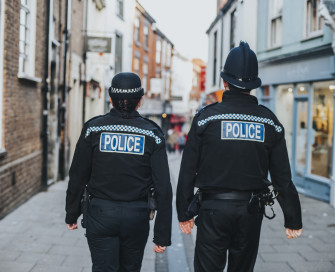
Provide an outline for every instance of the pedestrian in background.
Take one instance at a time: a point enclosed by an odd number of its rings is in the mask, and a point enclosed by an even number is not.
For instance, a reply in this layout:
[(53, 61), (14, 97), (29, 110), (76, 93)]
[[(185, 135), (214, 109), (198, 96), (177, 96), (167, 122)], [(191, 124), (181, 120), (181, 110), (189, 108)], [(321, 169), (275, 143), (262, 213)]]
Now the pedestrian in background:
[(190, 234), (194, 223), (193, 216), (188, 209), (189, 205), (192, 201), (195, 187), (200, 188), (201, 201), (199, 215), (196, 219), (197, 229), (197, 235), (194, 262), (195, 272), (216, 272), (223, 271), (226, 265), (226, 256), (228, 250), (228, 272), (244, 272), (253, 271), (256, 260), (258, 250), (261, 226), (264, 210), (264, 201), (263, 196), (268, 195), (268, 172), (270, 172), (272, 184), (278, 194), (277, 198), (284, 214), (286, 235), (289, 239), (299, 237), (302, 232), (302, 223), (300, 201), (295, 187), (291, 179), (291, 172), (284, 135), (284, 128), (273, 113), (265, 107), (258, 104), (257, 98), (250, 95), (250, 91), (261, 86), (261, 81), (258, 75), (258, 66), (257, 57), (246, 42), (241, 41), (240, 45), (230, 51), (221, 74), (226, 92), (223, 93), (222, 102), (209, 105), (195, 115), (188, 137), (182, 160), (177, 190), (177, 210), (182, 232)]
[(86, 185), (91, 198), (88, 209), (86, 235), (92, 258), (92, 271), (117, 272), (135, 272), (140, 271), (145, 247), (149, 232), (148, 192), (154, 186), (157, 199), (157, 215), (154, 228), (154, 252), (163, 252), (171, 243), (172, 195), (164, 136), (160, 128), (152, 121), (141, 116), (137, 111), (144, 93), (140, 79), (135, 73), (120, 73), (114, 76), (109, 92), (114, 109), (102, 116), (98, 116), (86, 122), (77, 144), (69, 175), (69, 181), (66, 199), (66, 223), (69, 230), (77, 229), (77, 220), (81, 213), (81, 199)]

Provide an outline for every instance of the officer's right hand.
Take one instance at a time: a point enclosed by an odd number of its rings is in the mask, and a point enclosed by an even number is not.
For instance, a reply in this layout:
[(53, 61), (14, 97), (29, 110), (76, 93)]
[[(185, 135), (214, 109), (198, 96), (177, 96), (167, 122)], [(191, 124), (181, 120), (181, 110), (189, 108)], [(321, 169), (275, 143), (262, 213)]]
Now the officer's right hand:
[(286, 228), (286, 236), (288, 239), (297, 238), (302, 234), (302, 229), (297, 230), (293, 229)]
[(69, 230), (73, 230), (78, 229), (78, 226), (76, 221), (74, 224), (67, 224), (68, 231)]
[(155, 245), (154, 250), (154, 252), (158, 253), (162, 253), (166, 250), (166, 246), (163, 246)]
[(190, 234), (192, 229), (194, 225), (194, 219), (191, 219), (191, 220), (183, 222), (179, 222), (179, 226), (182, 232), (186, 234)]

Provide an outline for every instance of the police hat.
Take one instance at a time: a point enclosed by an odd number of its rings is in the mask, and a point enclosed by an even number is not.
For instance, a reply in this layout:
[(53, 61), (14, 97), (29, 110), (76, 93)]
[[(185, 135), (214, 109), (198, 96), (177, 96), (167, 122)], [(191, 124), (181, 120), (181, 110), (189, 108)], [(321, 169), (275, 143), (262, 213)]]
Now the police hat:
[(243, 89), (249, 90), (254, 89), (261, 86), (261, 80), (258, 76), (258, 63), (257, 58), (254, 52), (250, 48), (247, 42), (241, 41), (239, 46), (234, 48), (230, 51), (228, 55), (224, 66), (220, 74), (223, 79), (230, 84), (236, 87)]
[(119, 73), (114, 76), (111, 83), (111, 87), (109, 89), (109, 94), (112, 99), (115, 98), (123, 99), (132, 98), (139, 98), (143, 96), (144, 94), (144, 90), (141, 86), (141, 80), (138, 75), (134, 73), (125, 72), (123, 73)]

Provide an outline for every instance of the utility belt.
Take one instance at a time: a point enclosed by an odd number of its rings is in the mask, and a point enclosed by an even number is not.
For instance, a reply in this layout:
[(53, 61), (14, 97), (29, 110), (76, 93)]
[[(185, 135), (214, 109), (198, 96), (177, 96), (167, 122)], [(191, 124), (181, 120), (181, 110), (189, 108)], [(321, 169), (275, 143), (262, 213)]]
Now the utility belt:
[[(199, 188), (193, 198), (187, 210), (186, 215), (192, 218), (198, 215), (202, 201), (211, 200), (235, 200), (248, 201), (248, 211), (253, 214), (259, 213), (263, 213), (265, 217), (269, 219), (272, 219), (276, 216), (272, 207), (274, 204), (274, 200), (277, 196), (274, 191), (272, 191), (268, 188), (263, 191), (259, 192), (252, 192), (234, 191), (222, 193), (210, 193), (202, 192)], [(270, 216), (266, 214), (265, 206), (270, 206), (272, 213)]]
[[(87, 186), (86, 186), (83, 193), (81, 201), (81, 211), (83, 215), (81, 222), (82, 227), (86, 229), (87, 224), (88, 210), (90, 201), (93, 197), (93, 195), (88, 191)], [(150, 215), (149, 216), (150, 220), (153, 220), (157, 207), (156, 196), (154, 187), (150, 187), (148, 194), (148, 196), (135, 200), (138, 201), (144, 201), (148, 203), (148, 210), (150, 211)]]

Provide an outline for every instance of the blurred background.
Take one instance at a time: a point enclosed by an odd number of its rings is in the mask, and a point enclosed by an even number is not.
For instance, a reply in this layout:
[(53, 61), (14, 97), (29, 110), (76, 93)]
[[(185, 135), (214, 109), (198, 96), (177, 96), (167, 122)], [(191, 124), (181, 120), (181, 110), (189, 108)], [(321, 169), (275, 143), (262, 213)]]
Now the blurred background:
[[(169, 158), (176, 163), (183, 149), (193, 116), (201, 107), (221, 100), (224, 89), (220, 76), (220, 70), (230, 49), (239, 45), (240, 40), (246, 40), (258, 56), (261, 87), (251, 93), (275, 113), (285, 128), (285, 132), (294, 183), (301, 194), (317, 201), (311, 206), (326, 205), (327, 209), (335, 206), (334, 92), (335, 58), (335, 0), (325, 0), (137, 0), (0, 0), (0, 218), (4, 218), (39, 192), (46, 192), (58, 181), (66, 181), (74, 150), (84, 122), (95, 116), (104, 114), (111, 109), (108, 91), (113, 76), (118, 73), (131, 71), (140, 75), (145, 92), (144, 100), (138, 112), (159, 124), (165, 133)], [(329, 263), (333, 268), (313, 271), (335, 271), (334, 257)], [(335, 246), (326, 252), (335, 252)], [(331, 228), (335, 225), (328, 221)]]

